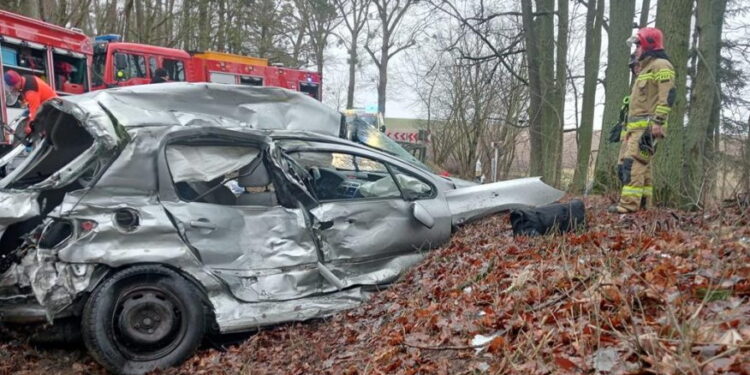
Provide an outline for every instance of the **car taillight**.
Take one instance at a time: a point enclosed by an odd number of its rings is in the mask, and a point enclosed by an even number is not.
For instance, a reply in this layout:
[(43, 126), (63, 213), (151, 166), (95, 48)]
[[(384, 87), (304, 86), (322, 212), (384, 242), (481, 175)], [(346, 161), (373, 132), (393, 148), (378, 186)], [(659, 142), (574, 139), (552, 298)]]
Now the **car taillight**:
[(79, 227), (81, 231), (81, 235), (85, 234), (96, 228), (97, 224), (95, 221), (89, 220), (83, 220), (79, 222)]

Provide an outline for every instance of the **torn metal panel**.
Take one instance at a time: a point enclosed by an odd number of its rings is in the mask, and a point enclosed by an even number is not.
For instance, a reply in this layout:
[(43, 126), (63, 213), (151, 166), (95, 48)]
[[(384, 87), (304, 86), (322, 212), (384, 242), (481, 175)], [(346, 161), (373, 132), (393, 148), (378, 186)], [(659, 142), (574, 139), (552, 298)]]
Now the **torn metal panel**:
[(251, 304), (241, 303), (224, 295), (218, 295), (210, 299), (214, 305), (217, 322), (222, 333), (238, 332), (270, 325), (293, 321), (302, 321), (329, 316), (334, 313), (356, 307), (369, 297), (367, 293), (360, 288), (351, 288), (324, 295), (310, 297), (301, 299), (285, 301), (256, 303)]
[(32, 191), (0, 191), (0, 235), (8, 225), (25, 220), (32, 217), (39, 215), (40, 209), (37, 199), (40, 192)]
[(362, 261), (347, 261), (333, 262), (329, 264), (330, 270), (338, 277), (345, 282), (345, 286), (386, 284), (394, 282), (409, 269), (424, 259), (428, 251), (417, 251), (412, 253), (392, 257)]
[(494, 213), (514, 208), (528, 206), (538, 206), (552, 203), (563, 197), (564, 193), (542, 182), (540, 177), (530, 177), (467, 187), (446, 191), (445, 194), (452, 217), (453, 224), (458, 225)]
[(55, 316), (73, 303), (78, 295), (89, 287), (94, 275), (96, 264), (75, 264), (56, 262), (48, 255), (39, 250), (29, 255), (35, 256), (38, 260), (26, 271), (29, 276), (32, 290), (39, 304), (44, 307), (47, 312), (48, 321), (52, 321)]
[[(212, 204), (195, 202), (163, 202), (164, 206), (185, 228), (186, 238), (200, 253), (204, 264), (212, 268), (224, 270), (245, 270), (244, 275), (257, 276), (256, 271), (313, 264), (318, 261), (315, 245), (306, 225), (300, 209), (290, 209), (279, 206), (271, 207), (243, 206), (220, 206)], [(203, 223), (213, 225), (213, 230), (198, 222), (202, 217)]]
[(344, 259), (375, 258), (428, 249), (439, 245), (447, 240), (450, 234), (450, 217), (443, 202), (439, 200), (422, 200), (426, 211), (430, 212), (437, 222), (432, 228), (428, 228), (414, 218), (410, 203), (401, 199), (379, 199), (377, 200), (356, 200), (329, 202), (322, 203), (310, 212), (317, 219), (316, 232), (319, 235), (325, 262)]
[[(95, 197), (85, 203), (77, 204), (71, 214), (97, 223), (90, 233), (58, 250), (59, 260), (72, 263), (93, 263), (116, 267), (137, 263), (163, 263), (178, 267), (201, 267), (200, 261), (194, 252), (183, 242), (163, 208), (154, 197), (118, 197), (118, 202), (114, 205), (104, 201), (105, 197)], [(140, 225), (134, 230), (129, 232), (118, 226), (114, 221), (114, 212), (119, 208), (130, 208), (138, 213)]]

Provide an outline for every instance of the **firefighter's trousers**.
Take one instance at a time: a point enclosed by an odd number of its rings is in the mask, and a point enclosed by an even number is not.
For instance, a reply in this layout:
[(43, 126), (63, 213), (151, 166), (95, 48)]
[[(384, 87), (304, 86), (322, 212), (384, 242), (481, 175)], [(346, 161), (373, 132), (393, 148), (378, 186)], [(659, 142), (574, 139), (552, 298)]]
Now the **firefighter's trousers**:
[(639, 144), (640, 140), (646, 129), (642, 128), (628, 131), (620, 151), (620, 158), (618, 168), (618, 174), (622, 183), (622, 187), (618, 209), (621, 211), (634, 212), (641, 208), (650, 209), (653, 203), (653, 199), (652, 174), (650, 162), (653, 155), (651, 152), (641, 150)]

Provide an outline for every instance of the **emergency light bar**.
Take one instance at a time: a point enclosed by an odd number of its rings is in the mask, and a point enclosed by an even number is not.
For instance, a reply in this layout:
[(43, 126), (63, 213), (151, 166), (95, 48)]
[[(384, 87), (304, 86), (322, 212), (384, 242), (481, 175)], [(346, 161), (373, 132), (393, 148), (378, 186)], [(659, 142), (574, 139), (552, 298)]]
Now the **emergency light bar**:
[(120, 35), (116, 34), (104, 34), (106, 35), (101, 35), (97, 36), (94, 38), (95, 42), (120, 42), (121, 40), (122, 39)]

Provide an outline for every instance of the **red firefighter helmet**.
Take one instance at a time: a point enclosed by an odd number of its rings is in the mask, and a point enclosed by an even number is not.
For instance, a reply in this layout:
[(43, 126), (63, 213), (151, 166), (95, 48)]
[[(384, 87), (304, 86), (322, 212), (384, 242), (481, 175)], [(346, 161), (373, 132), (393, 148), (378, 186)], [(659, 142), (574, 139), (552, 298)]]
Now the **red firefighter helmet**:
[(649, 27), (645, 27), (638, 30), (637, 36), (640, 47), (644, 52), (655, 50), (664, 50), (663, 41), (663, 34), (661, 30), (657, 28)]

